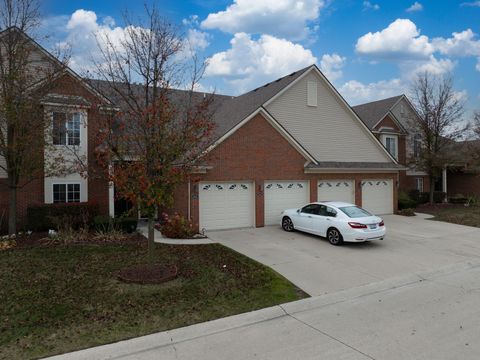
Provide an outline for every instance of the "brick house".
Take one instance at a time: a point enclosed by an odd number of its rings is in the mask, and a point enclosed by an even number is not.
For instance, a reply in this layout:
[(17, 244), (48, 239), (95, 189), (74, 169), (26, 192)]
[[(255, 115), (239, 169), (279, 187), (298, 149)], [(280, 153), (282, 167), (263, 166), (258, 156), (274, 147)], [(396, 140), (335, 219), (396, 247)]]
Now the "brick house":
[[(421, 149), (421, 136), (416, 134), (412, 122), (418, 118), (418, 115), (411, 103), (405, 95), (397, 96), (363, 104), (351, 107), (381, 142), (392, 156), (397, 160), (399, 164), (404, 165), (405, 169), (399, 171), (399, 190), (407, 192), (413, 190), (417, 190), (421, 192), (428, 192), (430, 188), (429, 178), (427, 174), (409, 165), (409, 160), (419, 156)], [(446, 178), (444, 173), (445, 178), (436, 186), (438, 191), (442, 191)]]
[[(404, 169), (401, 158), (396, 159), (382, 144), (382, 138), (375, 135), (346, 102), (314, 64), (237, 97), (217, 95), (214, 102), (217, 108), (214, 115), (216, 125), (215, 138), (197, 172), (191, 176), (188, 182), (177, 188), (173, 211), (178, 211), (198, 223), (200, 229), (214, 229), (261, 226), (279, 223), (281, 210), (320, 200), (342, 200), (358, 204), (377, 214), (393, 214), (397, 208), (397, 190), (400, 172)], [(93, 139), (102, 107), (116, 107), (109, 95), (79, 77), (70, 69), (66, 69), (49, 95), (43, 111), (48, 112), (54, 123), (57, 107), (64, 109), (66, 104), (55, 104), (55, 99), (68, 99), (69, 111), (59, 111), (70, 127), (65, 138), (57, 146), (64, 146), (72, 141), (87, 153), (89, 167), (96, 167)], [(20, 197), (19, 218), (23, 217), (28, 206), (41, 203), (95, 201), (100, 205), (102, 213), (117, 216), (115, 190), (104, 180), (84, 178), (74, 173), (66, 177), (42, 179), (24, 189)], [(7, 207), (6, 189), (0, 190), (0, 206)], [(42, 53), (46, 51), (35, 44)], [(389, 123), (385, 120), (385, 128)]]

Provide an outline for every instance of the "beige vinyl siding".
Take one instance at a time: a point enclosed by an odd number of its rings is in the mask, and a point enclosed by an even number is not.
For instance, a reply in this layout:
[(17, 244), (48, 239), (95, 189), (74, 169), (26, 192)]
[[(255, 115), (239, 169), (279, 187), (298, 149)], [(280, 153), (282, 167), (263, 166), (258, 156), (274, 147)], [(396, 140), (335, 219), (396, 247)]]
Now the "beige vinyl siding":
[(1, 166), (6, 167), (6, 162), (4, 157), (0, 155), (0, 180), (1, 179), (7, 178), (7, 174), (6, 172)]
[[(333, 91), (329, 89), (327, 84), (312, 70), (267, 106), (267, 109), (280, 124), (319, 161), (387, 162), (391, 160), (381, 146), (359, 122)], [(308, 82), (317, 82), (317, 107), (307, 106), (307, 92)]]
[[(407, 157), (413, 156), (413, 142), (416, 130), (414, 125), (417, 120), (417, 115), (405, 99), (402, 98), (393, 108), (391, 111), (395, 117), (404, 127), (408, 131), (408, 135), (406, 137), (406, 153)], [(403, 114), (402, 111), (402, 105), (403, 107)]]

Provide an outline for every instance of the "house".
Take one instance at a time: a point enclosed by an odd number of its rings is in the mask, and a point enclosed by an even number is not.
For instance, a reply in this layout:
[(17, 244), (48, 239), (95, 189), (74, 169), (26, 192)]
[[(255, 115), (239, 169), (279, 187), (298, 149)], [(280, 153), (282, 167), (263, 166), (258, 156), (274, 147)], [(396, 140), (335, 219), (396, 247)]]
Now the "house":
[[(373, 133), (381, 142), (392, 156), (397, 160), (399, 164), (404, 165), (405, 169), (399, 171), (399, 190), (404, 191), (408, 193), (412, 190), (417, 190), (421, 192), (429, 192), (430, 186), (428, 175), (424, 172), (414, 168), (409, 162), (419, 156), (421, 151), (421, 136), (415, 132), (414, 122), (419, 120), (419, 116), (408, 98), (404, 95), (400, 95), (376, 101), (354, 106), (352, 108)], [(436, 190), (441, 191), (445, 188), (446, 174), (442, 180), (435, 184)]]
[[(315, 65), (311, 65), (237, 97), (218, 96), (214, 120), (216, 124), (215, 137), (198, 171), (176, 190), (173, 210), (184, 214), (199, 224), (199, 228), (209, 230), (279, 224), (282, 209), (297, 207), (310, 201), (325, 200), (341, 200), (355, 203), (377, 214), (388, 214), (396, 212), (399, 175), (403, 168), (400, 157), (383, 146), (379, 137), (372, 132)], [(118, 106), (108, 93), (104, 93), (67, 68), (58, 78), (56, 85), (46, 96), (43, 111), (50, 115), (55, 127), (55, 119), (66, 119), (69, 127), (65, 138), (53, 138), (59, 148), (72, 144), (82, 149), (87, 157), (89, 167), (93, 172), (97, 166), (94, 153), (94, 139), (102, 109)], [(19, 198), (19, 216), (24, 217), (27, 206), (44, 203), (94, 201), (98, 203), (102, 212), (113, 216), (117, 215), (119, 199), (115, 197), (115, 189), (102, 179), (83, 177), (76, 172), (68, 176), (41, 179), (23, 189)], [(2, 186), (0, 205), (6, 207), (8, 199), (6, 189)], [(50, 57), (38, 44), (33, 44), (47, 61)]]

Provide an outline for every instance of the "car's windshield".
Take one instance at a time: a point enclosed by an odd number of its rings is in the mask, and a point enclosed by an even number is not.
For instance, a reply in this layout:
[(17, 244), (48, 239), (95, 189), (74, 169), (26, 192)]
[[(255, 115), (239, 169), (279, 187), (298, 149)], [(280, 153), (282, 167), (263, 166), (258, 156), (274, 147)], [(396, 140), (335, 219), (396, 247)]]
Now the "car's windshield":
[(372, 214), (361, 208), (356, 206), (349, 206), (347, 207), (340, 207), (339, 209), (343, 212), (349, 217), (352, 218), (356, 218), (372, 216)]

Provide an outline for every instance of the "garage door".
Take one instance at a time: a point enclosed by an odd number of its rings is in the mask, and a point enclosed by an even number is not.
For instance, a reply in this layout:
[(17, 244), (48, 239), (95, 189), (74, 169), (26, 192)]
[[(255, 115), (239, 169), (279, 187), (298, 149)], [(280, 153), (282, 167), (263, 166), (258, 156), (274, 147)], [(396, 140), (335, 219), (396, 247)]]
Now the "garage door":
[(265, 225), (270, 225), (279, 224), (280, 222), (281, 211), (291, 208), (297, 208), (302, 206), (309, 202), (309, 183), (305, 181), (266, 181), (264, 185), (265, 215)]
[(254, 226), (254, 209), (253, 186), (252, 182), (237, 182), (223, 183), (200, 183), (199, 188), (199, 225), (200, 229), (213, 230), (234, 228), (249, 227)]
[(377, 215), (384, 214), (393, 214), (393, 181), (386, 179), (380, 179), (378, 180), (362, 180), (362, 207), (372, 213)]
[(354, 180), (323, 180), (318, 182), (317, 197), (319, 201), (342, 201), (351, 203), (355, 204), (354, 185)]

